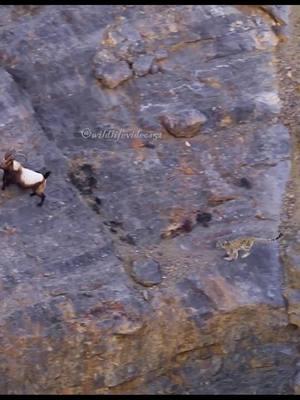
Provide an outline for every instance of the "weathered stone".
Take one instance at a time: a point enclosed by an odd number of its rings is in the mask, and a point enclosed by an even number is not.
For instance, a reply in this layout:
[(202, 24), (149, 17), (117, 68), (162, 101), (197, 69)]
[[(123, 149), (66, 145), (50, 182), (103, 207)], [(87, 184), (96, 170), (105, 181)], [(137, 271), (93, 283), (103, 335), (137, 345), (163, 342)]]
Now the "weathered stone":
[(300, 289), (286, 289), (284, 295), (287, 301), (288, 306), (287, 309), (288, 314), (290, 323), (291, 323), (299, 327), (300, 327)]
[(133, 73), (126, 61), (120, 61), (115, 63), (108, 63), (102, 66), (98, 66), (95, 70), (95, 75), (97, 79), (101, 80), (103, 85), (111, 89), (115, 88), (123, 82), (132, 77)]
[(185, 137), (189, 138), (194, 136), (200, 132), (201, 127), (207, 120), (206, 116), (202, 113), (196, 110), (190, 109), (180, 110), (174, 113), (170, 112), (161, 116), (160, 120), (165, 129), (171, 134), (176, 137)]
[(117, 57), (108, 49), (104, 48), (102, 49), (97, 51), (93, 59), (93, 63), (96, 69), (97, 70), (101, 71), (102, 70), (104, 65), (107, 64), (111, 63), (115, 63), (118, 61)]
[(295, 395), (299, 395), (300, 393), (300, 372), (298, 372), (295, 377), (294, 380), (294, 393)]
[(264, 5), (259, 7), (261, 7), (261, 8), (267, 12), (267, 13), (277, 24), (282, 25), (286, 25), (288, 22), (288, 8), (285, 7), (281, 5)]
[(145, 286), (149, 286), (158, 285), (162, 280), (162, 276), (161, 271), (160, 264), (154, 260), (141, 260), (137, 261), (134, 261), (132, 267), (131, 271), (131, 275), (135, 281)]
[(137, 76), (143, 76), (147, 74), (150, 70), (152, 66), (154, 59), (154, 57), (150, 55), (140, 55), (137, 60), (133, 63), (132, 68), (134, 72)]

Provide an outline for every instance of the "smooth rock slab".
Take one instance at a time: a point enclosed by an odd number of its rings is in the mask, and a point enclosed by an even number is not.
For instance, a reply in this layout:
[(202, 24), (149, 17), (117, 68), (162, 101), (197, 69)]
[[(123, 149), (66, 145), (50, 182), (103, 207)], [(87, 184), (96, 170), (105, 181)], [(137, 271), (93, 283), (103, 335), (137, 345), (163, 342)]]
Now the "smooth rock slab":
[(116, 63), (108, 63), (105, 65), (96, 67), (95, 74), (96, 78), (102, 81), (103, 85), (111, 89), (116, 87), (123, 82), (131, 77), (132, 77), (133, 73), (126, 61), (120, 61)]
[(134, 261), (132, 266), (131, 275), (134, 280), (144, 286), (152, 286), (161, 283), (162, 279), (160, 264), (154, 260), (140, 260), (138, 261)]
[(160, 119), (161, 123), (167, 131), (171, 134), (176, 137), (185, 137), (189, 138), (194, 136), (200, 132), (200, 128), (207, 120), (206, 116), (201, 112), (194, 109), (187, 109), (185, 110), (179, 110), (173, 113), (168, 113), (161, 116)]

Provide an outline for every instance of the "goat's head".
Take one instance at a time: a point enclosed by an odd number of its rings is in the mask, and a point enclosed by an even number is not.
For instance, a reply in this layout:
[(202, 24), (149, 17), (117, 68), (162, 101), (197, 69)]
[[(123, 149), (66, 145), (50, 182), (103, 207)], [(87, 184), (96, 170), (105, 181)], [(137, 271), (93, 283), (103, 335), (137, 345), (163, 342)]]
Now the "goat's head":
[(1, 161), (0, 166), (1, 169), (6, 170), (12, 167), (15, 157), (12, 151), (7, 151), (4, 156), (3, 160)]
[(25, 160), (26, 162), (27, 160), (27, 158), (23, 153), (17, 152), (13, 150), (8, 150), (5, 154), (3, 159), (0, 163), (0, 168), (4, 170), (7, 170), (12, 168), (14, 164), (12, 163), (15, 161), (15, 164), (18, 165), (19, 168), (21, 165), (20, 163), (16, 161), (16, 157), (22, 156)]

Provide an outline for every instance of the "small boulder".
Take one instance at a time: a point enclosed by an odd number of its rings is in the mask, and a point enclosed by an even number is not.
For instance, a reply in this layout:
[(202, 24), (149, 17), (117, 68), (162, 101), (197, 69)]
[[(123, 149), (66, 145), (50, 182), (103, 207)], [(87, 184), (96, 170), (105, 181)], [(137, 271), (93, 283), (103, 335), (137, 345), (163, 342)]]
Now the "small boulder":
[(108, 63), (102, 66), (99, 65), (95, 70), (95, 75), (97, 79), (101, 80), (104, 86), (108, 87), (108, 88), (112, 89), (116, 87), (123, 82), (128, 79), (133, 75), (132, 71), (126, 61), (121, 61), (114, 63)]
[(162, 279), (162, 275), (160, 265), (157, 261), (151, 259), (149, 260), (144, 260), (134, 261), (132, 265), (131, 274), (132, 278), (137, 282), (146, 287), (152, 286), (161, 283)]
[(147, 74), (151, 69), (154, 59), (154, 57), (150, 55), (140, 55), (133, 64), (132, 67), (135, 74), (135, 75), (139, 76), (143, 76)]
[(176, 112), (168, 113), (161, 116), (160, 119), (161, 123), (166, 130), (171, 134), (176, 137), (184, 137), (189, 138), (194, 136), (200, 132), (200, 128), (207, 120), (206, 116), (201, 112), (197, 110), (193, 109), (187, 109), (183, 110), (180, 110)]

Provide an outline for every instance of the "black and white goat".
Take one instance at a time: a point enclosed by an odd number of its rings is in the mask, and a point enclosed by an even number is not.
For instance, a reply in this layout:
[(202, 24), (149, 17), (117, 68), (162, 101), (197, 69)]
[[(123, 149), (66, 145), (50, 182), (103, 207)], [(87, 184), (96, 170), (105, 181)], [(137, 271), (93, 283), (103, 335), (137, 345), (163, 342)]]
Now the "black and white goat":
[(46, 186), (46, 180), (52, 171), (49, 171), (44, 174), (26, 168), (21, 165), (21, 163), (15, 160), (15, 157), (11, 151), (5, 153), (4, 160), (0, 163), (0, 168), (4, 170), (3, 178), (2, 191), (10, 184), (16, 184), (20, 187), (24, 189), (32, 189), (30, 196), (38, 195), (42, 200), (36, 205), (42, 206), (46, 197), (44, 193)]

